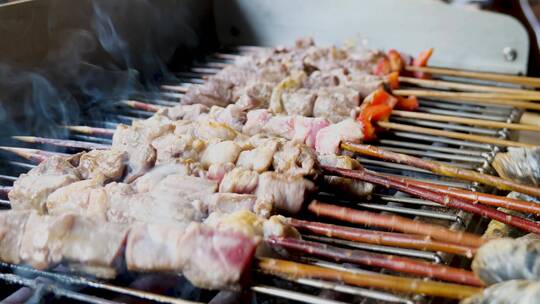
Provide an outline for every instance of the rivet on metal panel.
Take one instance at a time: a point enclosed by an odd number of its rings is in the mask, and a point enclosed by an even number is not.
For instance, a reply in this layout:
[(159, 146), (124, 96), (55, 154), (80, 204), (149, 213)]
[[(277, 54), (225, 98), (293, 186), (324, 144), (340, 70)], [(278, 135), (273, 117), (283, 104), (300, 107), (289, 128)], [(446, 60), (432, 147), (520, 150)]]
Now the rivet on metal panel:
[(517, 52), (514, 48), (510, 47), (504, 47), (502, 51), (504, 56), (506, 60), (511, 62), (516, 60), (517, 56)]

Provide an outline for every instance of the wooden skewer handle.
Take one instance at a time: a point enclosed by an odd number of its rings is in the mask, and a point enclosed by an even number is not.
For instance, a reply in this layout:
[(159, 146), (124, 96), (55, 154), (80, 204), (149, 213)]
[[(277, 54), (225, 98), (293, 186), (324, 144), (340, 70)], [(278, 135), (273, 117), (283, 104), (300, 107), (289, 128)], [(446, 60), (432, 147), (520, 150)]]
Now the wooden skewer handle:
[(534, 87), (540, 87), (540, 78), (520, 76), (496, 73), (482, 72), (478, 72), (445, 68), (433, 67), (428, 67), (406, 66), (405, 70), (409, 71), (451, 76), (458, 77), (478, 79), (509, 83), (518, 84)]
[(466, 140), (482, 143), (491, 144), (499, 146), (531, 147), (536, 147), (534, 145), (512, 141), (490, 137), (470, 134), (455, 132), (441, 130), (430, 128), (420, 127), (409, 125), (389, 122), (379, 121), (377, 124), (381, 127), (388, 129), (400, 130), (401, 131), (413, 132), (430, 135), (441, 136), (447, 137), (455, 139)]
[(495, 128), (500, 129), (505, 128), (513, 130), (520, 130), (533, 131), (540, 132), (540, 114), (537, 118), (538, 122), (537, 125), (527, 124), (524, 123), (520, 124), (500, 122), (496, 121), (475, 119), (459, 117), (455, 116), (441, 115), (419, 112), (393, 110), (392, 115), (401, 117), (410, 118), (414, 118), (423, 119), (442, 122), (449, 122), (456, 123), (465, 124), (473, 126), (479, 126), (491, 128)]

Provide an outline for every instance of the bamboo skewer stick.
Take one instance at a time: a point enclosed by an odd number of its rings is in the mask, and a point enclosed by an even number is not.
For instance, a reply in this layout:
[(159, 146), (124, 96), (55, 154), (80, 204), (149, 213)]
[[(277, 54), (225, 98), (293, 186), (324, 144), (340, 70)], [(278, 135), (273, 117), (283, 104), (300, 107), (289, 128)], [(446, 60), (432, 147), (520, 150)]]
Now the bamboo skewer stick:
[(189, 87), (187, 86), (167, 85), (162, 85), (161, 88), (167, 90), (174, 91), (180, 93), (187, 93), (189, 89)]
[(353, 170), (334, 168), (336, 167), (323, 166), (324, 170), (343, 176), (361, 180), (383, 186), (388, 188), (392, 188), (415, 196), (420, 198), (429, 200), (451, 208), (462, 210), (501, 222), (521, 229), (527, 232), (536, 233), (540, 233), (540, 223), (536, 222), (516, 216), (512, 216), (508, 214), (486, 206), (467, 201), (451, 196), (439, 193), (392, 179), (388, 179), (382, 175), (372, 172), (364, 170)]
[(496, 99), (474, 98), (464, 98), (446, 97), (440, 96), (435, 99), (448, 102), (461, 104), (465, 103), (470, 104), (485, 104), (502, 106), (507, 107), (512, 107), (522, 109), (540, 110), (540, 104), (532, 102), (526, 101), (512, 100)]
[(463, 299), (469, 297), (482, 291), (481, 288), (455, 284), (430, 281), (381, 274), (363, 273), (356, 273), (317, 266), (276, 259), (267, 258), (263, 258), (258, 260), (258, 268), (265, 273), (287, 278), (313, 278), (341, 282), (355, 286), (376, 288), (401, 292), (420, 294), (456, 299)]
[(385, 175), (386, 178), (403, 182), (412, 185), (442, 193), (467, 200), (468, 200), (474, 203), (479, 203), (495, 207), (501, 207), (510, 210), (540, 215), (540, 204), (532, 202), (506, 197), (459, 189), (431, 183), (419, 181), (412, 179)]
[(463, 92), (438, 91), (436, 90), (414, 89), (398, 89), (392, 91), (392, 94), (399, 96), (406, 96), (429, 97), (442, 97), (460, 99), (477, 99), (481, 100), (485, 99), (489, 99), (508, 100), (512, 101), (519, 100), (531, 100), (536, 101), (540, 100), (540, 96), (528, 94), (494, 93)]
[(410, 77), (406, 77), (400, 76), (398, 82), (403, 83), (411, 84), (423, 87), (447, 90), (457, 90), (475, 92), (486, 92), (497, 93), (514, 94), (527, 95), (540, 96), (540, 92), (539, 91), (523, 89), (511, 88), (496, 86), (483, 85), (471, 84), (456, 82), (439, 80), (423, 79)]
[(63, 126), (66, 128), (71, 131), (72, 131), (83, 134), (92, 135), (110, 136), (114, 135), (114, 129), (109, 129), (96, 127), (82, 126)]
[(459, 232), (453, 231), (442, 226), (425, 223), (409, 219), (401, 216), (380, 214), (367, 211), (361, 211), (349, 208), (324, 203), (314, 200), (309, 204), (308, 209), (317, 215), (337, 219), (351, 223), (364, 225), (372, 227), (376, 227), (385, 228), (394, 231), (398, 231), (426, 236), (435, 239), (456, 244), (478, 248), (486, 241), (478, 236), (464, 232)]
[(48, 138), (28, 136), (13, 136), (12, 138), (23, 142), (32, 143), (46, 144), (51, 145), (72, 148), (76, 148), (80, 149), (89, 150), (95, 149), (100, 150), (108, 149), (111, 147), (108, 145), (80, 141)]
[(477, 119), (473, 119), (454, 116), (442, 115), (411, 111), (407, 111), (393, 110), (391, 115), (395, 116), (409, 118), (415, 118), (428, 120), (442, 122), (449, 122), (456, 123), (465, 124), (473, 126), (480, 126), (484, 127), (501, 129), (504, 128), (514, 130), (522, 130), (540, 132), (540, 126), (531, 125), (527, 124), (509, 123), (494, 121)]
[(534, 87), (540, 87), (540, 79), (533, 77), (520, 76), (496, 73), (470, 71), (445, 68), (433, 67), (428, 67), (406, 66), (404, 70), (415, 72), (420, 72), (439, 75), (444, 75), (458, 77), (478, 79), (517, 84)]
[(10, 147), (1, 146), (0, 149), (9, 152), (26, 159), (36, 163), (39, 163), (50, 157), (54, 155), (60, 155), (64, 156), (68, 154), (52, 152), (45, 151), (41, 150), (24, 148)]
[(385, 254), (374, 253), (362, 250), (353, 250), (345, 249), (320, 243), (291, 238), (283, 238), (271, 237), (266, 241), (274, 246), (278, 246), (287, 250), (291, 250), (329, 259), (339, 263), (354, 263), (360, 265), (372, 266), (392, 270), (413, 275), (473, 286), (485, 286), (472, 272), (461, 269), (433, 263), (407, 258)]
[(340, 226), (317, 222), (304, 221), (290, 218), (288, 224), (298, 229), (333, 238), (338, 238), (351, 241), (390, 246), (428, 251), (437, 251), (460, 255), (470, 258), (476, 253), (476, 248), (434, 240), (429, 237), (419, 235), (380, 231)]
[(157, 112), (165, 107), (159, 106), (134, 100), (125, 100), (120, 103), (122, 103), (133, 108), (138, 109), (149, 112)]
[(513, 182), (494, 176), (477, 172), (472, 170), (462, 169), (442, 164), (432, 161), (425, 160), (411, 156), (381, 149), (375, 146), (349, 143), (342, 143), (341, 147), (346, 150), (378, 158), (427, 170), (440, 175), (477, 182), (495, 187), (501, 190), (514, 191), (522, 193), (536, 197), (540, 197), (540, 188), (537, 188)]
[(451, 138), (472, 141), (482, 143), (491, 144), (499, 146), (526, 147), (535, 147), (535, 145), (500, 139), (492, 137), (469, 134), (462, 133), (435, 129), (403, 124), (382, 121), (378, 121), (377, 124), (381, 127), (388, 129), (392, 129), (396, 130), (405, 131), (438, 136), (442, 136)]

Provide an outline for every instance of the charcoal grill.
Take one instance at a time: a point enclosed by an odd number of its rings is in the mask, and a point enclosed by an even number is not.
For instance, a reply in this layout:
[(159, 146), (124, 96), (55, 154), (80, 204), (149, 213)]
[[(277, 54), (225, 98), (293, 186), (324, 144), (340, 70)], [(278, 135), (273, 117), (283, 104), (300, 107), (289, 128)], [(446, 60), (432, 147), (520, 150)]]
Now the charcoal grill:
[[(459, 11), (455, 8), (428, 1), (364, 1), (359, 3), (347, 0), (334, 5), (334, 1), (250, 1), (229, 0), (225, 1), (172, 1), (183, 13), (192, 17), (192, 24), (201, 24), (198, 43), (190, 46), (183, 45), (185, 58), (174, 57), (174, 78), (161, 79), (159, 87), (130, 90), (127, 96), (109, 98), (108, 103), (89, 104), (77, 124), (111, 130), (118, 124), (149, 117), (153, 114), (133, 100), (158, 107), (172, 106), (180, 102), (187, 86), (203, 83), (206, 76), (214, 74), (235, 58), (250, 50), (252, 46), (269, 46), (292, 43), (295, 38), (309, 35), (322, 44), (339, 43), (352, 38), (372, 48), (399, 47), (402, 51), (414, 53), (427, 46), (433, 46), (438, 50), (433, 64), (451, 67), (462, 67), (518, 74), (526, 71), (528, 43), (524, 30), (511, 19), (482, 12)], [(124, 301), (158, 303), (190, 303), (211, 301), (217, 293), (196, 289), (180, 277), (153, 277), (154, 281), (171, 283), (161, 292), (140, 287), (147, 276), (125, 276), (109, 283), (67, 272), (39, 271), (22, 266), (0, 263), (1, 296), (7, 296), (17, 290), (18, 295), (33, 290), (32, 301), (41, 302), (65, 301), (87, 303), (119, 303)], [(280, 303), (284, 301), (328, 304), (348, 302), (370, 303), (374, 302), (395, 303), (432, 302), (431, 298), (389, 293), (311, 279), (284, 280), (256, 273), (249, 292), (240, 301), (255, 301), (259, 303)], [(481, 172), (492, 172), (490, 164), (494, 156), (502, 147), (411, 132), (389, 131), (378, 141), (378, 145), (389, 150), (430, 159)], [(379, 189), (370, 200), (357, 201), (339, 200), (341, 204), (360, 209), (391, 213), (445, 225), (454, 229), (482, 233), (487, 222), (464, 212), (446, 209), (432, 202), (413, 198), (400, 192), (390, 192)], [(507, 122), (518, 121), (522, 111), (508, 107), (450, 103), (434, 99), (421, 99), (420, 112)], [(463, 266), (468, 261), (446, 254), (345, 241), (313, 235), (303, 235), (307, 239), (348, 248), (355, 248), (410, 257), (445, 264)], [(409, 176), (439, 184), (472, 190), (493, 191), (470, 183), (441, 177), (420, 169), (363, 157), (357, 159), (368, 169), (400, 176)], [(72, 153), (83, 150), (81, 142), (110, 145), (110, 135), (88, 135), (73, 129), (56, 135), (78, 142), (70, 148), (44, 144), (25, 145), (6, 140), (3, 144), (59, 153)], [(463, 125), (394, 117), (392, 121), (444, 130), (504, 138), (512, 136), (508, 130), (474, 127)], [(20, 173), (27, 171), (35, 165), (28, 160), (3, 151), (1, 158), (0, 184), (7, 188)], [(35, 1), (20, 1), (0, 8), (0, 14), (26, 16), (45, 4)], [(317, 265), (355, 272), (376, 271), (380, 269), (338, 264), (305, 256), (290, 258)], [(4, 57), (28, 64), (38, 53), (14, 56), (14, 45), (5, 48)], [(519, 55), (511, 60), (501, 51), (509, 46)], [(52, 1), (57, 9), (74, 8), (65, 1)], [(320, 193), (321, 198), (337, 202), (338, 198), (333, 193)], [(19, 130), (15, 135), (35, 135), (34, 130)], [(4, 196), (0, 201), (3, 208), (9, 208), (9, 203)], [(221, 292), (213, 301), (232, 296)], [(422, 15), (422, 25), (413, 20)], [(492, 36), (486, 37), (487, 25)], [(156, 5), (162, 5), (164, 1), (156, 1)], [(310, 218), (307, 214), (299, 218)]]

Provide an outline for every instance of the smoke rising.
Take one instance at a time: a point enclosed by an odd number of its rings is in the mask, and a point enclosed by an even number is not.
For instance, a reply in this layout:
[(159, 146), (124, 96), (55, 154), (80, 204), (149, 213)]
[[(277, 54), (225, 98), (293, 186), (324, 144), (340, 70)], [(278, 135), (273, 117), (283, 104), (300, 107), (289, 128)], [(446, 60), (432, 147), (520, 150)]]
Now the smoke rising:
[(0, 137), (29, 134), (43, 136), (66, 137), (65, 130), (59, 126), (67, 124), (82, 124), (89, 120), (111, 120), (108, 110), (118, 101), (127, 98), (137, 91), (152, 91), (162, 79), (175, 79), (167, 67), (173, 56), (178, 56), (178, 50), (196, 48), (200, 42), (193, 27), (193, 18), (187, 10), (182, 8), (182, 1), (117, 0), (65, 1), (51, 1), (47, 14), (48, 48), (44, 57), (35, 66), (22, 68), (6, 61), (0, 61), (0, 125)]

